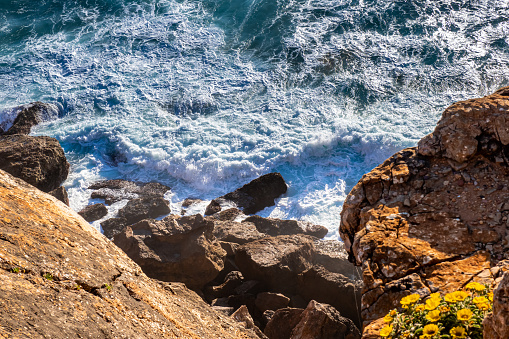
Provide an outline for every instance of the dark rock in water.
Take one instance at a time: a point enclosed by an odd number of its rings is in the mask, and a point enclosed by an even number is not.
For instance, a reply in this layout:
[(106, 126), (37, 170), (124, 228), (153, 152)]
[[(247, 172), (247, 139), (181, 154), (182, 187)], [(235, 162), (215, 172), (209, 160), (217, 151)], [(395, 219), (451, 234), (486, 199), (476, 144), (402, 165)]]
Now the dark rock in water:
[(235, 203), (238, 208), (242, 210), (244, 214), (253, 214), (267, 207), (275, 205), (274, 200), (287, 191), (287, 186), (280, 173), (269, 173), (258, 178), (252, 181), (235, 191), (213, 200), (209, 205), (205, 213), (207, 215), (219, 212), (221, 209), (221, 202), (229, 201)]
[(36, 137), (23, 135), (0, 136), (0, 169), (1, 169), (23, 180), (45, 192), (49, 192), (59, 187), (67, 177), (69, 169), (69, 164), (66, 159), (62, 148), (56, 139), (43, 136)]
[(111, 218), (104, 221), (100, 224), (103, 230), (104, 235), (108, 238), (110, 239), (114, 237), (115, 235), (120, 233), (126, 228), (127, 224), (127, 220), (124, 218)]
[(171, 215), (160, 221), (146, 219), (126, 228), (114, 237), (114, 243), (124, 251), (130, 257), (141, 266), (144, 272), (149, 276), (162, 281), (176, 281), (183, 282), (192, 289), (202, 289), (204, 285), (213, 280), (224, 267), (224, 260), (226, 253), (221, 247), (212, 234), (213, 223), (199, 215), (180, 217)]
[(157, 183), (149, 183), (143, 184), (121, 179), (115, 179), (113, 180), (107, 180), (98, 182), (91, 185), (87, 188), (94, 190), (91, 195), (91, 199), (104, 199), (106, 204), (109, 205), (121, 200), (128, 199), (128, 200), (141, 197), (163, 197), (166, 192), (171, 189), (170, 187)]
[(64, 203), (68, 206), (69, 206), (69, 201), (67, 192), (65, 188), (66, 187), (61, 186), (49, 192), (49, 194), (50, 194)]
[[(0, 131), (4, 131), (3, 135), (10, 135), (21, 134), (26, 135), (30, 134), (32, 127), (44, 121), (58, 118), (59, 110), (55, 105), (41, 102), (35, 102), (30, 104), (20, 106), (13, 109), (11, 116), (16, 116), (13, 121), (6, 121), (0, 125)], [(9, 124), (12, 122), (12, 125)]]
[(315, 266), (299, 275), (297, 292), (306, 300), (314, 300), (326, 303), (336, 308), (341, 314), (341, 315), (350, 319), (355, 323), (358, 328), (362, 328), (362, 322), (360, 313), (361, 307), (361, 298), (362, 284), (360, 280), (353, 281), (341, 274), (329, 272), (324, 268), (320, 266)]
[(217, 220), (224, 221), (232, 221), (236, 219), (239, 215), (243, 214), (242, 211), (237, 208), (230, 208), (223, 211), (221, 211), (212, 215), (212, 217), (216, 218)]
[(202, 201), (201, 199), (187, 198), (183, 201), (182, 206), (182, 207), (186, 208), (189, 207), (194, 204), (198, 203)]
[(311, 268), (314, 251), (313, 238), (305, 235), (297, 235), (293, 236), (286, 235), (275, 237), (266, 237), (240, 246), (237, 250), (235, 258), (235, 262), (243, 274), (246, 278), (261, 281), (267, 284), (271, 291), (284, 293), (290, 295), (296, 291), (297, 278), (299, 274)]
[(310, 222), (291, 220), (285, 220), (270, 218), (265, 218), (255, 215), (247, 218), (242, 222), (249, 222), (254, 224), (258, 231), (273, 236), (283, 235), (304, 234), (314, 236), (318, 238), (323, 238), (327, 234), (328, 230), (326, 227), (309, 223)]
[(148, 197), (138, 198), (130, 200), (123, 208), (118, 211), (118, 216), (125, 219), (128, 225), (133, 224), (144, 219), (151, 218), (155, 218), (167, 214), (171, 212), (168, 201), (161, 197), (155, 196), (150, 196)]
[(80, 214), (86, 221), (91, 222), (100, 219), (106, 215), (107, 215), (108, 211), (105, 205), (101, 203), (96, 203), (98, 204), (89, 205), (82, 209), (78, 214)]
[(221, 211), (221, 207), (219, 202), (215, 200), (212, 200), (207, 207), (205, 211), (205, 215), (212, 215), (216, 213)]
[(322, 304), (312, 300), (308, 305), (305, 310), (299, 309), (281, 309), (275, 312), (265, 329), (264, 333), (271, 339), (361, 339), (361, 334), (357, 328), (350, 319), (342, 317), (338, 311), (331, 306), (326, 304)]

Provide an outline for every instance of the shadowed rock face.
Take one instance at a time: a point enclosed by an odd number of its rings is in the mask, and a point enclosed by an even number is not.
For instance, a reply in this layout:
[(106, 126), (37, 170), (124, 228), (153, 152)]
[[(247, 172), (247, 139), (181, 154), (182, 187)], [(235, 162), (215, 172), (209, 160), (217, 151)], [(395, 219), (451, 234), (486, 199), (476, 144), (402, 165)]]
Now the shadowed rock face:
[(226, 253), (212, 235), (213, 223), (199, 215), (180, 217), (171, 215), (160, 221), (149, 219), (141, 221), (125, 229), (114, 237), (114, 242), (142, 267), (145, 273), (151, 277), (164, 281), (179, 281), (194, 289), (201, 289), (207, 283), (214, 279), (223, 268)]
[(75, 338), (80, 337), (103, 338), (258, 338), (251, 330), (246, 330), (230, 319), (214, 311), (192, 292), (179, 283), (165, 283), (148, 278), (133, 261), (68, 207), (53, 197), (0, 170), (0, 280), (0, 334), (7, 337), (30, 337)]
[(411, 293), (418, 293), (423, 297), (435, 291), (448, 292), (460, 288), (470, 281), (493, 283), (503, 270), (489, 268), (499, 265), (505, 266), (503, 260), (508, 254), (509, 192), (509, 88), (504, 88), (487, 97), (457, 103), (446, 109), (434, 132), (421, 140), (416, 148), (410, 148), (399, 152), (364, 176), (346, 198), (341, 215), (340, 233), (352, 261), (363, 267), (364, 289), (362, 299), (362, 316), (366, 324), (382, 317), (391, 309), (397, 307), (400, 298)]
[(21, 134), (26, 135), (30, 134), (32, 127), (44, 121), (55, 119), (58, 117), (59, 111), (57, 105), (39, 102), (32, 103), (13, 108), (12, 112), (15, 117), (13, 121), (7, 121), (1, 124), (0, 125), (0, 135), (2, 135), (2, 131), (5, 130), (4, 135), (10, 135)]
[(509, 304), (507, 301), (509, 298), (509, 272), (506, 272), (503, 277), (498, 287), (494, 291), (493, 312), (487, 316), (483, 322), (483, 339), (498, 339), (509, 338)]
[(34, 186), (45, 192), (49, 192), (59, 187), (60, 185), (67, 177), (69, 169), (69, 164), (66, 159), (62, 148), (56, 139), (43, 136), (35, 137), (23, 135), (11, 135), (7, 136), (0, 136), (0, 169), (24, 180)]

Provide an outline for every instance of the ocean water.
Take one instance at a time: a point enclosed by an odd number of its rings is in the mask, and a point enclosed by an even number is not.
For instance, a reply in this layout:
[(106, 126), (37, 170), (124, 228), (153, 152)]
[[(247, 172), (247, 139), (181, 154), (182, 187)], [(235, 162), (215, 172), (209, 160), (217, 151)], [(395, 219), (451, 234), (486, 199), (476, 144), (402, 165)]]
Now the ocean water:
[(422, 136), (432, 131), (444, 108), (456, 101), (486, 95), (509, 83), (509, 1), (495, 0), (193, 0), (0, 0), (0, 121), (9, 119), (12, 107), (37, 100), (55, 104), (59, 118), (50, 119), (33, 130), (33, 135), (49, 135), (58, 138), (72, 166), (66, 184), (73, 209), (79, 210), (89, 203), (89, 184), (101, 179), (120, 178), (142, 181), (157, 181), (173, 187), (167, 196), (176, 213), (185, 197), (209, 200), (233, 190), (265, 173), (280, 171), (290, 187), (287, 194), (259, 215), (306, 220), (329, 227), (329, 238), (337, 238), (342, 202), (360, 177), (396, 151), (415, 145)]

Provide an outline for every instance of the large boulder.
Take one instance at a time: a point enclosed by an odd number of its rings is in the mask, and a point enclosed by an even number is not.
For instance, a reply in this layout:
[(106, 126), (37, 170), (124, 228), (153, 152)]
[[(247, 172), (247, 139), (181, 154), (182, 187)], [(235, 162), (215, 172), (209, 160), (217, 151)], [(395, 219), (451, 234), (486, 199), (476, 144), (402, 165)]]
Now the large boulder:
[(286, 235), (275, 237), (268, 237), (247, 243), (238, 248), (235, 257), (235, 263), (246, 278), (261, 281), (267, 284), (271, 291), (293, 294), (296, 290), (297, 278), (299, 274), (311, 268), (314, 251), (314, 238), (309, 236), (299, 235), (291, 236)]
[(287, 186), (283, 178), (280, 173), (269, 173), (258, 178), (252, 181), (238, 189), (225, 195), (213, 200), (207, 208), (205, 214), (210, 215), (219, 212), (224, 204), (235, 204), (245, 214), (253, 214), (267, 207), (272, 206), (276, 203), (273, 201), (287, 191)]
[(0, 169), (1, 169), (23, 180), (45, 192), (49, 192), (59, 187), (67, 177), (69, 170), (69, 164), (66, 159), (62, 148), (56, 139), (44, 136), (35, 137), (24, 135), (9, 135), (7, 136), (0, 136)]
[(142, 267), (143, 271), (150, 277), (164, 281), (177, 281), (182, 282), (192, 289), (202, 289), (204, 285), (213, 280), (224, 267), (225, 252), (212, 234), (213, 228), (213, 223), (199, 215), (179, 217), (171, 215), (160, 221), (146, 219), (128, 227), (114, 237), (114, 243), (118, 246), (131, 258)]
[(116, 246), (99, 233), (68, 207), (53, 197), (0, 170), (0, 286), (0, 334), (5, 337), (102, 338), (196, 338), (253, 339), (258, 338), (252, 330), (247, 330), (228, 317), (214, 311), (195, 293), (187, 289), (183, 284), (162, 282), (148, 278), (139, 267)]
[(338, 311), (331, 306), (326, 304), (322, 304), (312, 300), (305, 309), (300, 311), (295, 309), (283, 309), (276, 311), (274, 315), (265, 328), (264, 333), (271, 339), (361, 339), (361, 334), (357, 328), (350, 319), (342, 317)]
[(332, 306), (339, 311), (341, 315), (352, 320), (358, 328), (362, 328), (362, 322), (360, 313), (361, 305), (361, 299), (362, 283), (357, 280), (352, 280), (339, 273), (330, 272), (321, 266), (316, 265), (299, 275), (297, 293), (306, 300), (315, 300), (318, 302), (326, 303)]
[(121, 179), (115, 179), (111, 180), (106, 180), (97, 182), (87, 187), (92, 190), (91, 197), (93, 199), (104, 199), (107, 205), (123, 200), (130, 200), (136, 198), (163, 197), (166, 192), (170, 190), (170, 187), (164, 185), (159, 183), (139, 183)]
[(253, 223), (244, 222), (226, 221), (221, 221), (210, 218), (212, 217), (208, 217), (214, 224), (214, 229), (213, 233), (218, 240), (240, 244), (243, 244), (266, 237), (266, 235), (259, 232)]
[[(363, 268), (364, 289), (362, 299), (362, 315), (365, 326), (382, 317), (391, 309), (398, 307), (400, 298), (412, 293), (418, 293), (423, 297), (437, 291), (444, 293), (459, 289), (470, 281), (492, 284), (500, 275), (503, 269), (489, 270), (507, 256), (509, 246), (507, 226), (509, 222), (509, 160), (509, 88), (504, 88), (487, 97), (459, 102), (446, 109), (434, 132), (421, 140), (416, 148), (410, 148), (399, 152), (362, 177), (346, 198), (341, 215), (340, 234), (352, 261)], [(368, 326), (364, 333), (372, 332)]]
[(58, 118), (59, 114), (59, 110), (57, 106), (53, 104), (38, 102), (32, 103), (20, 106), (4, 111), (4, 118), (0, 123), (0, 134), (8, 135), (21, 134), (26, 135), (30, 134), (32, 127), (44, 121), (52, 120)]

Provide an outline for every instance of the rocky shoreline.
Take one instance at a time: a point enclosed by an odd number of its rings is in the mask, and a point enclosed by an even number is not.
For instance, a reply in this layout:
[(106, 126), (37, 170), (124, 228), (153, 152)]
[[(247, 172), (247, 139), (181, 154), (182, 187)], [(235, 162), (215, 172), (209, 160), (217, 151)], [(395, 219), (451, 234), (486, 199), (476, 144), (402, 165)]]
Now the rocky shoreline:
[[(77, 214), (43, 191), (66, 203), (66, 192), (61, 185), (70, 168), (57, 141), (53, 138), (28, 136), (31, 126), (52, 115), (51, 106), (41, 103), (28, 104), (17, 110), (18, 116), (0, 130), (0, 190), (4, 191), (0, 202), (0, 272), (8, 283), (0, 291), (4, 305), (0, 322), (0, 334), (12, 335), (22, 327), (33, 335), (51, 335), (59, 322), (67, 322), (64, 332), (70, 336), (110, 337), (255, 338), (361, 338), (377, 338), (384, 318), (391, 309), (398, 308), (400, 298), (413, 293), (425, 297), (435, 292), (448, 293), (474, 281), (495, 287), (493, 312), (484, 320), (484, 338), (509, 338), (509, 308), (505, 301), (509, 294), (509, 142), (509, 86), (487, 97), (459, 102), (446, 109), (434, 132), (422, 139), (416, 147), (402, 150), (362, 177), (345, 201), (341, 215), (340, 234), (344, 242), (322, 239), (328, 231), (323, 227), (298, 221), (263, 218), (252, 214), (274, 204), (274, 200), (286, 192), (287, 186), (280, 173), (270, 173), (214, 200), (208, 205), (205, 214), (187, 215), (185, 210), (172, 212), (163, 195), (172, 188), (156, 183), (137, 183), (124, 180), (111, 180), (92, 184), (91, 199), (104, 199), (104, 203), (91, 204)], [(79, 300), (80, 306), (86, 300), (80, 320), (102, 319), (88, 330), (77, 324), (77, 312), (63, 311)], [(127, 199), (127, 203), (114, 217), (105, 219), (108, 204)], [(102, 236), (86, 223), (101, 219)], [(23, 325), (15, 326), (12, 317), (21, 317)], [(190, 198), (183, 206), (187, 207), (199, 202)], [(39, 306), (20, 312), (36, 302)]]
[[(320, 240), (328, 233), (325, 227), (297, 221), (247, 216), (274, 204), (274, 200), (286, 192), (287, 186), (280, 173), (269, 173), (232, 192), (213, 200), (207, 208), (205, 215), (186, 215), (186, 210), (172, 212), (164, 195), (171, 188), (157, 183), (137, 183), (124, 180), (108, 180), (90, 185), (92, 200), (102, 199), (104, 203), (91, 204), (77, 214), (66, 211), (59, 212), (71, 219), (64, 218), (58, 222), (72, 228), (75, 218), (81, 218), (81, 232), (85, 228), (82, 224), (100, 219), (105, 238), (98, 235), (92, 236), (124, 251), (141, 269), (155, 284), (168, 284), (183, 283), (195, 293), (192, 302), (199, 296), (210, 305), (210, 314), (223, 314), (215, 321), (219, 326), (225, 317), (239, 323), (241, 327), (261, 338), (360, 338), (360, 273), (348, 260), (340, 242)], [(5, 186), (12, 185), (11, 190), (22, 189), (7, 172), (24, 180), (41, 190), (62, 198), (66, 196), (64, 188), (60, 186), (67, 176), (69, 165), (58, 142), (53, 138), (28, 136), (31, 126), (42, 121), (40, 109), (46, 104), (34, 103), (18, 110), (19, 114), (12, 125), (0, 138), (0, 168)], [(51, 282), (65, 281), (68, 286), (74, 285), (104, 299), (101, 293), (115, 289), (117, 277), (104, 278), (104, 285), (98, 286), (77, 279), (65, 269), (58, 271), (48, 268), (29, 269), (15, 262), (21, 258), (1, 258), (8, 273), (23, 279), (49, 274)], [(104, 219), (108, 212), (107, 206), (121, 200), (128, 201), (113, 218)], [(86, 265), (101, 266), (107, 253), (90, 255)], [(8, 239), (12, 235), (10, 225), (0, 220), (0, 228), (5, 234), (1, 239)], [(55, 209), (47, 198), (42, 206), (33, 205), (36, 213), (43, 213), (40, 209)], [(90, 228), (76, 236), (86, 243), (94, 229)], [(30, 218), (30, 212), (16, 208), (17, 219)], [(45, 230), (56, 241), (68, 241), (59, 234)], [(118, 298), (121, 306), (127, 311), (132, 301)], [(223, 333), (215, 332), (201, 337), (228, 338)], [(12, 323), (0, 321), (1, 328), (13, 331)], [(156, 313), (161, 311), (150, 305), (155, 300), (148, 298), (148, 303)], [(153, 334), (149, 329), (141, 328), (139, 333)], [(122, 312), (115, 317), (127, 317), (126, 322), (133, 321)], [(32, 329), (37, 333), (52, 334), (41, 329)], [(115, 337), (111, 328), (106, 329), (100, 329)], [(198, 201), (189, 200), (185, 205), (189, 206)], [(182, 286), (184, 294), (193, 294)], [(87, 315), (98, 311), (87, 309)], [(75, 333), (83, 336), (82, 328)], [(6, 203), (13, 204), (7, 197)]]

